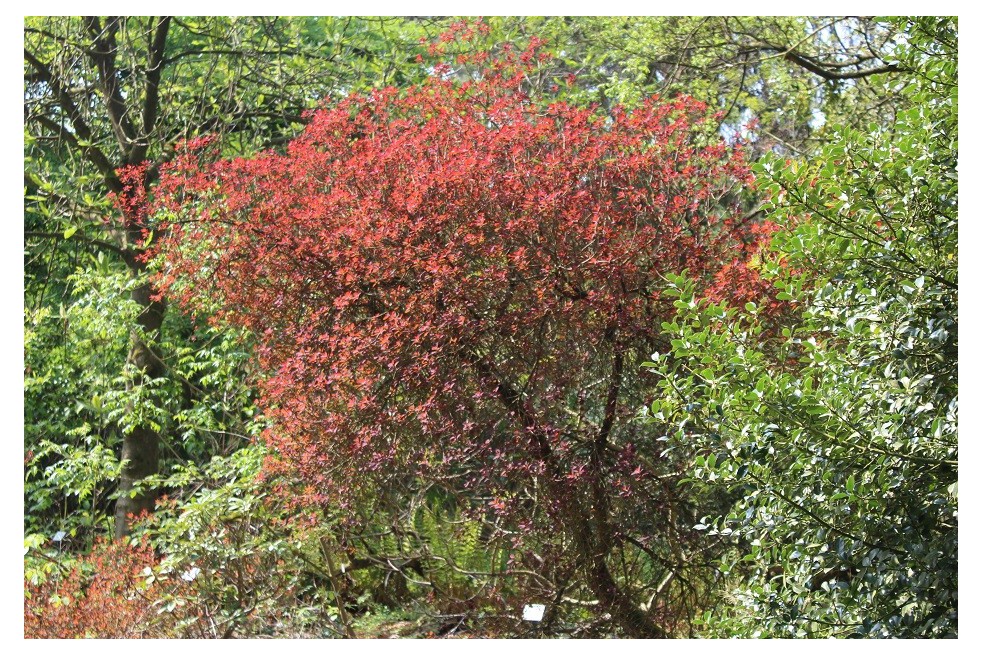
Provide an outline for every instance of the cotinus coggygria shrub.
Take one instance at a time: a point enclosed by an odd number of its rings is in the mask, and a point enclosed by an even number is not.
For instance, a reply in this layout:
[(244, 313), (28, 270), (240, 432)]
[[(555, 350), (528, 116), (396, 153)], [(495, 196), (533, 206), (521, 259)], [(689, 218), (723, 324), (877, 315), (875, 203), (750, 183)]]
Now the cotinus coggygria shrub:
[(540, 575), (570, 581), (567, 594), (590, 595), (627, 635), (655, 638), (672, 634), (676, 610), (663, 600), (691, 562), (688, 500), (677, 484), (682, 464), (664, 453), (656, 432), (631, 422), (650, 384), (637, 367), (661, 345), (660, 324), (674, 313), (673, 299), (662, 295), (665, 273), (687, 271), (707, 296), (756, 297), (764, 287), (748, 265), (767, 230), (743, 217), (738, 199), (752, 180), (738, 149), (723, 144), (704, 105), (691, 99), (651, 100), (633, 111), (546, 104), (523, 93), (523, 81), (543, 55), (531, 50), (458, 62), (474, 73), (462, 83), (443, 65), (423, 85), (352, 96), (312, 114), (307, 129), (284, 150), (249, 159), (221, 160), (202, 148), (186, 150), (163, 172), (155, 212), (166, 221), (159, 283), (179, 302), (251, 330), (259, 343), (257, 355), (265, 372), (264, 405), (276, 426), (266, 437), (278, 457), (269, 465), (303, 482), (294, 492), (302, 502), (331, 504), (358, 520), (357, 504), (379, 498), (409, 499), (420, 489), (438, 488), (466, 500), (468, 510), (490, 518), (483, 540), (504, 539), (534, 552)]

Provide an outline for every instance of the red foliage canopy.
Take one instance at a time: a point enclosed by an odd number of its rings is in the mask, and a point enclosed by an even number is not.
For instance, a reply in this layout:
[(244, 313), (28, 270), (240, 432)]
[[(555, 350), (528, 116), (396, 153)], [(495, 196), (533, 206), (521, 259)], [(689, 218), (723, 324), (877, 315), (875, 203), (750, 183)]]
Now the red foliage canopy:
[(609, 539), (617, 510), (606, 498), (634, 494), (654, 460), (635, 456), (655, 442), (638, 436), (627, 420), (643, 402), (643, 381), (636, 364), (660, 346), (659, 326), (674, 310), (662, 293), (664, 273), (686, 270), (711, 293), (738, 299), (757, 293), (758, 280), (744, 265), (760, 241), (736, 204), (742, 188), (753, 182), (738, 150), (724, 146), (704, 105), (691, 99), (651, 100), (633, 111), (538, 104), (522, 92), (523, 74), (537, 55), (532, 51), (489, 63), (474, 79), (461, 83), (443, 66), (422, 86), (351, 97), (313, 114), (306, 130), (284, 152), (231, 161), (209, 159), (199, 150), (180, 156), (161, 178), (156, 210), (170, 217), (161, 284), (187, 306), (212, 308), (258, 335), (260, 362), (269, 373), (264, 400), (278, 427), (268, 436), (282, 463), (307, 483), (306, 499), (344, 504), (364, 490), (421, 479), (455, 488), (480, 489), (500, 512), (516, 508), (529, 479), (547, 480), (543, 505), (559, 524), (583, 520)]

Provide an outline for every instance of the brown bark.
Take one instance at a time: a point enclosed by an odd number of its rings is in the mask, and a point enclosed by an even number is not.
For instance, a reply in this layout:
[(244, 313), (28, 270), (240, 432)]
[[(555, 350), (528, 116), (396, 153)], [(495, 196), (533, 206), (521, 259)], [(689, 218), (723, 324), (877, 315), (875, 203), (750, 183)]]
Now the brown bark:
[[(121, 26), (120, 17), (112, 17), (100, 31), (97, 18), (90, 25), (97, 47), (89, 54), (99, 71), (107, 110), (116, 134), (121, 152), (129, 165), (143, 163), (149, 148), (151, 135), (156, 126), (159, 104), (159, 87), (162, 71), (162, 61), (171, 18), (163, 16), (156, 26), (149, 53), (148, 69), (146, 73), (146, 93), (142, 114), (142, 133), (138, 136), (127, 116), (127, 107), (118, 86), (116, 70), (116, 33)], [(124, 436), (121, 458), (125, 463), (120, 477), (120, 493), (115, 510), (115, 538), (122, 538), (131, 531), (130, 517), (154, 510), (156, 495), (153, 490), (133, 490), (139, 482), (159, 472), (160, 432), (150, 425), (139, 425), (129, 434)], [(140, 373), (127, 383), (130, 390), (150, 379), (162, 377), (166, 373), (164, 365), (152, 344), (159, 339), (165, 308), (164, 300), (153, 300), (156, 290), (146, 281), (132, 291), (131, 298), (143, 309), (137, 319), (137, 328), (132, 331), (128, 360)], [(143, 235), (143, 226), (127, 217), (126, 239), (130, 255), (124, 258), (133, 276), (139, 279), (145, 276), (145, 266), (141, 263)]]
[[(158, 431), (147, 425), (140, 425), (124, 436), (121, 457), (125, 462), (120, 479), (120, 493), (115, 510), (115, 537), (119, 539), (129, 534), (131, 527), (131, 517), (153, 510), (156, 498), (152, 490), (133, 490), (140, 481), (158, 472), (160, 436)], [(154, 340), (158, 337), (163, 320), (165, 306), (163, 301), (152, 300), (154, 291), (149, 283), (145, 283), (133, 290), (131, 298), (144, 309), (136, 320), (139, 328), (133, 331), (128, 360), (140, 373), (128, 382), (128, 389), (132, 390), (144, 383), (145, 379), (161, 377), (165, 373), (163, 364), (158, 354), (147, 340)], [(142, 271), (136, 270), (134, 274), (139, 275)]]

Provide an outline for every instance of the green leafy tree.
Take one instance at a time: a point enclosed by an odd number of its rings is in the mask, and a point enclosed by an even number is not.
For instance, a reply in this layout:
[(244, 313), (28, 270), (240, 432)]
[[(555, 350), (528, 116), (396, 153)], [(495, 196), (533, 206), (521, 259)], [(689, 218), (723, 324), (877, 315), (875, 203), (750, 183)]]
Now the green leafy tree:
[[(40, 471), (59, 464), (55, 450), (36, 447), (46, 441), (84, 449), (96, 442), (120, 450), (121, 467), (115, 526), (117, 537), (128, 531), (128, 515), (152, 509), (155, 493), (137, 483), (160, 468), (162, 435), (165, 459), (185, 445), (200, 456), (210, 442), (172, 439), (180, 413), (196, 414), (210, 433), (237, 431), (214, 423), (244, 422), (250, 410), (248, 394), (233, 392), (216, 399), (204, 378), (209, 367), (238, 368), (237, 357), (220, 364), (217, 350), (200, 346), (219, 340), (227, 350), (233, 342), (182, 318), (167, 318), (166, 305), (147, 280), (144, 254), (154, 237), (152, 223), (143, 213), (143, 203), (161, 164), (170, 158), (176, 142), (203, 133), (223, 135), (225, 148), (241, 154), (285, 142), (302, 127), (304, 113), (328, 94), (344, 93), (377, 83), (396, 83), (419, 69), (406, 46), (416, 41), (417, 24), (395, 19), (337, 19), (123, 17), (29, 17), (25, 23), (24, 76), (25, 132), (25, 245), (27, 357), (26, 449), (44, 458), (28, 465)], [(97, 400), (120, 400), (115, 415), (98, 406)], [(85, 350), (100, 341), (100, 355)], [(120, 211), (114, 212), (108, 195), (113, 194)], [(28, 499), (28, 507), (41, 512), (37, 502)], [(56, 397), (65, 402), (50, 411)]]
[(669, 97), (684, 94), (697, 98), (720, 110), (722, 131), (731, 136), (745, 130), (749, 122), (756, 122), (756, 154), (777, 148), (790, 153), (809, 152), (827, 139), (831, 126), (861, 126), (893, 120), (894, 92), (882, 84), (883, 78), (902, 80), (902, 65), (889, 57), (900, 31), (891, 22), (866, 18), (832, 17), (646, 17), (531, 17), (490, 19), (490, 44), (544, 37), (557, 58), (528, 81), (534, 85), (566, 87), (566, 79), (576, 79), (566, 94), (577, 102), (634, 105), (651, 94)]
[(772, 159), (758, 171), (770, 181), (771, 211), (788, 226), (761, 263), (783, 291), (779, 296), (799, 312), (780, 332), (753, 303), (744, 308), (711, 305), (695, 296), (688, 281), (675, 277), (680, 316), (662, 327), (672, 336), (672, 352), (657, 356), (650, 366), (662, 376), (663, 396), (651, 406), (648, 420), (655, 425), (675, 424), (672, 438), (680, 446), (697, 449), (691, 483), (700, 487), (725, 486), (737, 499), (726, 516), (706, 517), (696, 528), (736, 546), (722, 566), (731, 596), (720, 613), (706, 616), (708, 627), (719, 634), (792, 637), (805, 636), (937, 637), (957, 635), (957, 398), (957, 24), (950, 18), (925, 18), (895, 23), (907, 34), (906, 44), (895, 51), (897, 65), (915, 72), (903, 92), (907, 105), (892, 126), (867, 132), (845, 129), (808, 163)]

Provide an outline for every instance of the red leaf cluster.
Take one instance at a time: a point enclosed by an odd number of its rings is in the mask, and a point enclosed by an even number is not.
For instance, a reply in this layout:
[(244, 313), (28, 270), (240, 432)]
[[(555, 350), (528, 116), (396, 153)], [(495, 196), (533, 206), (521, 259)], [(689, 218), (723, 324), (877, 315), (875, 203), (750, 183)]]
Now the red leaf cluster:
[(140, 638), (149, 636), (149, 620), (156, 614), (153, 605), (158, 589), (153, 586), (146, 586), (140, 572), (156, 563), (153, 551), (148, 545), (132, 547), (122, 542), (99, 543), (66, 577), (27, 588), (24, 608), (25, 638)]
[[(628, 419), (645, 397), (636, 364), (661, 346), (660, 325), (675, 309), (662, 294), (665, 273), (687, 271), (709, 293), (740, 297), (756, 292), (757, 278), (745, 266), (758, 236), (749, 221), (737, 220), (740, 192), (753, 181), (739, 150), (725, 147), (704, 104), (690, 99), (650, 100), (634, 111), (539, 103), (523, 94), (524, 78), (536, 57), (508, 52), (459, 82), (447, 66), (419, 87), (354, 96), (312, 114), (309, 126), (283, 153), (268, 152), (252, 159), (218, 160), (206, 151), (189, 149), (164, 170), (156, 200), (159, 215), (169, 217), (161, 285), (187, 307), (218, 307), (223, 318), (248, 328), (258, 337), (260, 361), (269, 374), (263, 402), (278, 426), (267, 435), (281, 464), (305, 481), (304, 499), (345, 505), (363, 491), (422, 478), (456, 488), (484, 490), (504, 507), (526, 480), (546, 476), (574, 494), (599, 480), (623, 497), (646, 472), (634, 454)], [(546, 507), (565, 502), (553, 496)]]
[(114, 205), (122, 215), (124, 227), (145, 227), (149, 207), (147, 186), (147, 175), (150, 165), (149, 161), (134, 165), (128, 165), (117, 169), (116, 173), (122, 186), (120, 193), (110, 193), (109, 196)]

